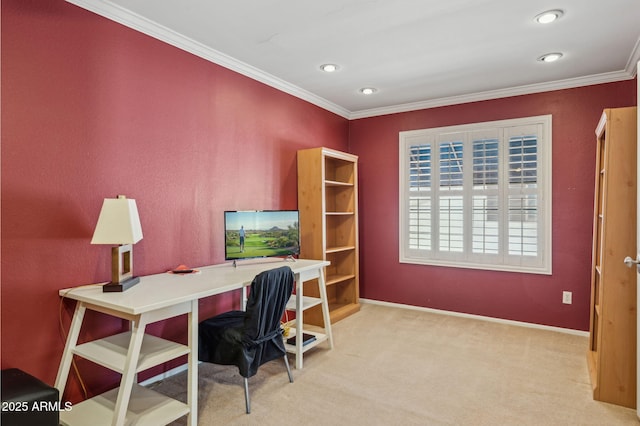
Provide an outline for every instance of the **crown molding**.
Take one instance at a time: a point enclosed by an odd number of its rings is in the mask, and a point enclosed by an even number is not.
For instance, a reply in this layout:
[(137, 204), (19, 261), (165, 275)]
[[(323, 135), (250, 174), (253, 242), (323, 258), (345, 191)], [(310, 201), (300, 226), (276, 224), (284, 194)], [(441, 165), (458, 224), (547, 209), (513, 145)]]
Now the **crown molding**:
[(529, 85), (520, 86), (509, 88), (435, 99), (384, 107), (351, 112), (348, 118), (351, 120), (411, 111), (467, 103), (510, 97), (579, 87), (591, 85), (607, 83), (632, 79), (635, 75), (628, 71), (625, 70), (588, 76)]
[(638, 71), (637, 67), (640, 60), (640, 37), (636, 43), (631, 53), (625, 69), (633, 79), (637, 75), (637, 71)]
[(349, 110), (257, 68), (182, 35), (168, 28), (106, 0), (65, 0), (70, 3), (157, 39), (209, 61), (308, 102), (349, 120), (359, 119), (424, 109), (530, 94), (633, 79), (637, 72), (637, 64), (640, 60), (640, 38), (636, 43), (624, 70), (581, 77), (542, 83), (435, 99), (370, 109), (354, 111)]

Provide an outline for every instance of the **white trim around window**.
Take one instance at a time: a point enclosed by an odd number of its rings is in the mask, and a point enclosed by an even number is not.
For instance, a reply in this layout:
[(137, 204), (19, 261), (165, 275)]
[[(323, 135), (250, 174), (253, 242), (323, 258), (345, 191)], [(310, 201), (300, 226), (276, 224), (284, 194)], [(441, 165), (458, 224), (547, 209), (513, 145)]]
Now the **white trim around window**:
[(408, 263), (543, 274), (552, 274), (551, 193), (552, 116), (546, 115), (532, 117), (401, 132), (399, 136), (400, 204), (400, 242), (399, 259), (401, 263)]

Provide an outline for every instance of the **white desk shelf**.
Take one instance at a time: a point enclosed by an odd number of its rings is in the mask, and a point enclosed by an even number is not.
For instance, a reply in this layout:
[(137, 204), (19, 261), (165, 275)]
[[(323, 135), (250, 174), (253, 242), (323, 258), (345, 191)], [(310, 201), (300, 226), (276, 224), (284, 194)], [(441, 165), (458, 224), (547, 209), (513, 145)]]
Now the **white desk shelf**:
[[(311, 307), (319, 305), (322, 303), (322, 299), (308, 296), (303, 296), (303, 302), (302, 300), (303, 308), (301, 309), (305, 310)], [(292, 295), (287, 304), (285, 308), (289, 311), (296, 311), (296, 295)]]
[[(131, 398), (127, 408), (126, 417), (127, 424), (134, 424), (138, 426), (155, 426), (171, 422), (189, 413), (189, 406), (185, 404), (138, 385), (133, 385), (131, 393)], [(66, 426), (77, 425), (108, 426), (112, 424), (112, 418), (118, 395), (120, 389), (116, 388), (105, 393), (74, 405), (71, 411), (60, 411), (60, 423)]]
[[(78, 345), (73, 352), (75, 354), (119, 373), (124, 373), (127, 354), (131, 337), (131, 332), (125, 332), (120, 334)], [(135, 371), (139, 372), (189, 353), (191, 349), (187, 346), (146, 334), (145, 333), (143, 340), (139, 357), (138, 364)]]
[[(304, 353), (313, 348), (328, 340), (327, 334), (320, 332), (304, 329), (304, 333), (313, 335), (317, 338), (312, 342), (302, 345), (301, 351)], [(298, 346), (286, 343), (286, 338), (285, 341), (285, 347), (288, 353), (297, 353), (297, 347)], [(297, 335), (295, 329), (292, 329), (287, 339), (293, 337)]]

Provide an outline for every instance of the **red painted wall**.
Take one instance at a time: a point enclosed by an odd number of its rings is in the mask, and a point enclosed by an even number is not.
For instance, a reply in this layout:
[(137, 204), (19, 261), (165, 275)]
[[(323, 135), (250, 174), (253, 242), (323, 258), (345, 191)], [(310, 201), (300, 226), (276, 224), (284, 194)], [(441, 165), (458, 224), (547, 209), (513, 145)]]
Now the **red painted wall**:
[[(622, 82), (403, 113), (352, 121), (350, 125), (350, 151), (359, 156), (361, 297), (370, 299), (581, 330), (589, 329), (590, 278), (595, 158), (595, 127), (604, 108), (636, 105), (636, 80)], [(403, 264), (399, 263), (398, 214), (399, 206), (398, 135), (401, 131), (539, 115), (553, 114), (553, 186), (552, 190), (553, 272), (551, 276)], [(573, 291), (573, 305), (561, 304), (563, 290)]]
[[(182, 263), (194, 266), (223, 262), (223, 210), (228, 209), (295, 209), (297, 205), (296, 174), (296, 150), (322, 145), (346, 151), (348, 144), (348, 120), (60, 0), (2, 0), (2, 110), (1, 183), (2, 197), (1, 368), (18, 367), (53, 385), (64, 344), (58, 323), (60, 303), (58, 289), (110, 280), (110, 247), (89, 245), (103, 198), (123, 194), (137, 200), (145, 239), (134, 246), (135, 274), (140, 275), (162, 272)], [(114, 386), (119, 376), (88, 362), (77, 362), (92, 395)], [(100, 314), (90, 315), (82, 333), (84, 340), (121, 330), (123, 322)], [(184, 341), (186, 319), (182, 318), (154, 325), (155, 334)], [(234, 305), (238, 295), (226, 295), (201, 302), (200, 315), (204, 317)], [(82, 399), (77, 379), (70, 379), (66, 395), (72, 400)], [(73, 303), (65, 303), (62, 312), (63, 331), (68, 330)]]

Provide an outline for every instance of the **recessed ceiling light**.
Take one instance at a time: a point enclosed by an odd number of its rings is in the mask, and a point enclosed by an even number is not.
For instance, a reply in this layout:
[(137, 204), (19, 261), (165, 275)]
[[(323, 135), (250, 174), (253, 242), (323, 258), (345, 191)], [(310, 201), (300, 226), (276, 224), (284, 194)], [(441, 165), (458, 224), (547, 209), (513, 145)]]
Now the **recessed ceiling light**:
[(360, 88), (360, 92), (365, 95), (370, 95), (376, 92), (377, 90), (377, 89), (370, 87), (366, 87), (361, 89)]
[(542, 56), (538, 58), (539, 61), (546, 62), (552, 62), (556, 61), (561, 58), (564, 54), (557, 52), (553, 52), (555, 53), (549, 53)]
[(334, 72), (338, 70), (338, 66), (335, 64), (324, 64), (320, 66), (320, 69), (326, 72), (330, 73)]
[(540, 14), (535, 17), (535, 21), (542, 24), (547, 24), (552, 22), (560, 18), (564, 13), (562, 10), (556, 9), (558, 10), (552, 10), (546, 11)]

